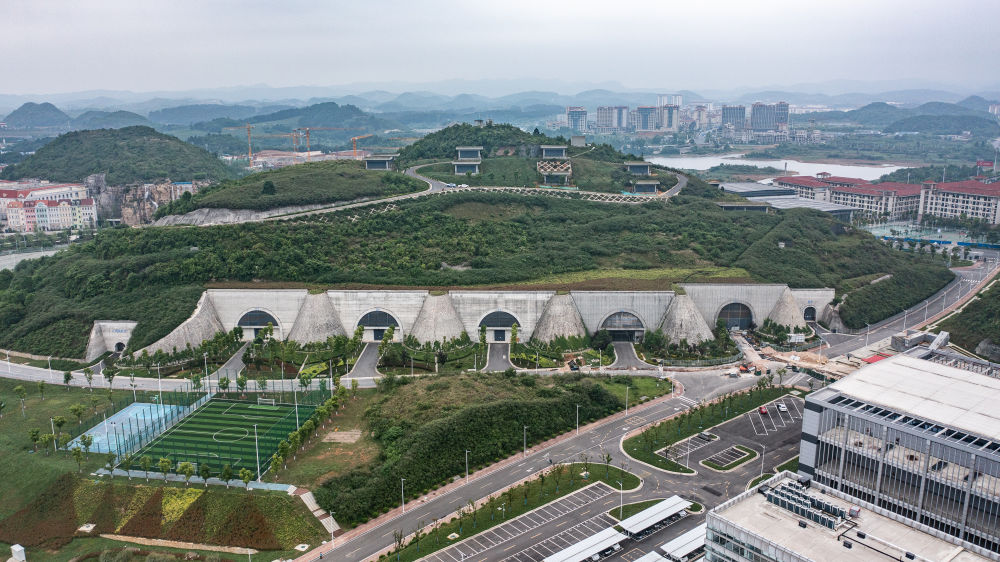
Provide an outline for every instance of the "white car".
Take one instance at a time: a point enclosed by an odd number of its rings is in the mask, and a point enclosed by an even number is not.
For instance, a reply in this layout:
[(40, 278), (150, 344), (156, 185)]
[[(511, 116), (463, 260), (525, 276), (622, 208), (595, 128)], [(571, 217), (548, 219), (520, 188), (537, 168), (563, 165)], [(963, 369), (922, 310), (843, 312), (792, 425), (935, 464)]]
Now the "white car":
[(452, 183), (449, 183), (445, 184), (445, 187), (449, 188), (453, 188), (456, 187), (456, 184)]
[(777, 406), (778, 411), (781, 412), (788, 412), (788, 410), (786, 406), (782, 403), (778, 403)]
[(460, 188), (467, 188), (470, 186), (467, 184), (461, 184), (457, 186)]

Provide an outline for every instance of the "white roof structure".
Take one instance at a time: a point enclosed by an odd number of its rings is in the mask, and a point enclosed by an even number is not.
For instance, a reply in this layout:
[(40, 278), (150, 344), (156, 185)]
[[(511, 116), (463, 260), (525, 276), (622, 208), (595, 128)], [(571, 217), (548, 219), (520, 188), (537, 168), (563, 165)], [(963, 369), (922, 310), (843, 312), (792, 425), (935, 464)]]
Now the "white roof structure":
[(897, 355), (865, 367), (829, 386), (827, 390), (835, 390), (854, 399), (913, 416), (951, 428), (973, 433), (989, 439), (1000, 441), (1000, 379), (904, 355)]
[(683, 511), (691, 505), (690, 501), (674, 495), (620, 522), (619, 526), (627, 532), (633, 534), (641, 532), (661, 521)]
[(705, 545), (707, 522), (702, 524), (688, 531), (665, 544), (660, 547), (668, 557), (679, 560)]
[(635, 560), (632, 562), (667, 562), (667, 559), (660, 555), (654, 551), (655, 552), (650, 552)]
[(613, 528), (608, 528), (580, 542), (570, 546), (563, 550), (544, 558), (543, 562), (581, 562), (592, 556), (601, 552), (627, 539), (625, 535), (617, 531)]

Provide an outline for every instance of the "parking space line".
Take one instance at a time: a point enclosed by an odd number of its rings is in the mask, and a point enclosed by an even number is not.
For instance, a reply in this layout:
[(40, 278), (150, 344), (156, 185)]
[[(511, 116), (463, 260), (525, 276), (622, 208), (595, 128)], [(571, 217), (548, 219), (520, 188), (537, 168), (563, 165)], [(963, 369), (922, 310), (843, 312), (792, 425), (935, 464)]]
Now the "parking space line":
[(765, 426), (757, 413), (753, 412), (754, 413), (747, 413), (746, 415), (756, 435), (766, 435), (768, 434)]

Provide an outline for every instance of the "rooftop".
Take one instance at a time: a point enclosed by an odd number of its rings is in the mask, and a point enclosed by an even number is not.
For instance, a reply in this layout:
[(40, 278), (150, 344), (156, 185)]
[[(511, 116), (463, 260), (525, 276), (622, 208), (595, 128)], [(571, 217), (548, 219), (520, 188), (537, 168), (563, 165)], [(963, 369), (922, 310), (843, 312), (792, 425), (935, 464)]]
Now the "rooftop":
[(829, 187), (829, 184), (809, 176), (787, 176), (783, 177), (778, 177), (773, 180), (774, 183), (781, 183), (815, 188), (820, 187)]
[(458, 146), (457, 145), (456, 150), (477, 150), (481, 151), (485, 148), (482, 146)]
[(964, 180), (964, 181), (940, 183), (932, 183), (933, 187), (939, 191), (961, 193), (976, 195), (991, 196), (1000, 196), (1000, 183), (988, 184), (973, 180)]
[(939, 363), (903, 355), (897, 355), (864, 367), (829, 386), (828, 390), (838, 391), (858, 400), (902, 413), (913, 414), (946, 427), (972, 433), (1000, 442), (1000, 410), (996, 406), (1000, 401), (1000, 379), (995, 378)]
[(649, 166), (652, 164), (651, 163), (643, 161), (627, 161), (623, 163), (626, 165), (632, 166), (636, 166), (641, 165)]
[(659, 522), (683, 511), (691, 505), (690, 501), (674, 495), (644, 510), (621, 521), (618, 525), (627, 532), (632, 533), (638, 533), (645, 530)]
[(565, 145), (540, 145), (541, 150), (542, 149), (565, 149), (568, 147)]
[(826, 183), (843, 183), (847, 184), (860, 185), (869, 184), (870, 182), (866, 180), (859, 178), (855, 178), (829, 175), (824, 177), (820, 180)]
[(807, 208), (813, 209), (825, 212), (835, 212), (856, 211), (855, 207), (811, 199), (800, 198), (794, 195), (790, 196), (780, 195), (782, 196), (766, 196), (753, 198), (757, 201), (765, 202), (778, 209)]
[(847, 187), (833, 187), (833, 191), (850, 193), (854, 193), (876, 195), (880, 195), (884, 192), (891, 192), (901, 196), (919, 196), (921, 189), (921, 185), (917, 184), (909, 184), (897, 182), (884, 182), (877, 184), (867, 184), (863, 186)]
[(779, 191), (793, 196), (796, 192), (791, 188), (775, 185), (764, 184), (753, 182), (723, 182), (721, 185), (724, 191), (741, 194), (764, 192), (772, 192)]
[[(816, 561), (861, 562), (905, 560), (906, 553), (912, 553), (916, 561), (953, 562), (984, 561), (988, 559), (954, 544), (830, 495), (807, 489), (807, 493), (833, 506), (848, 511), (852, 508), (859, 510), (857, 515), (831, 529), (798, 515), (792, 511), (769, 502), (759, 490), (764, 486), (776, 488), (784, 484), (797, 482), (792, 473), (785, 471), (759, 486), (740, 495), (712, 510), (710, 517), (714, 515), (769, 541)], [(806, 528), (800, 527), (800, 521), (806, 521)], [(851, 542), (851, 548), (844, 547), (844, 542)]]

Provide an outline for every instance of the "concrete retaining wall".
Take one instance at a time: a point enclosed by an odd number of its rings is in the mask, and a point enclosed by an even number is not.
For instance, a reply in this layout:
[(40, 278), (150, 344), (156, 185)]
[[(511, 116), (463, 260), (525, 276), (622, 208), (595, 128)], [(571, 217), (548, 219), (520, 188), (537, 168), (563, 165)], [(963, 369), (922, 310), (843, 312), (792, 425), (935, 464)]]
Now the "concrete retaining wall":
[(615, 312), (628, 312), (637, 316), (643, 324), (646, 330), (652, 331), (658, 328), (674, 295), (673, 291), (652, 292), (630, 291), (572, 291), (571, 294), (579, 310), (588, 331), (592, 334), (600, 330), (601, 325), (606, 318)]
[(128, 344), (133, 330), (138, 322), (132, 321), (95, 321), (89, 338), (85, 361), (91, 361), (108, 351), (116, 351), (117, 346), (121, 345), (122, 349)]

